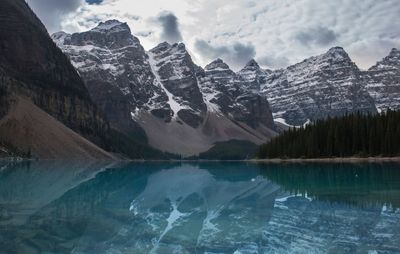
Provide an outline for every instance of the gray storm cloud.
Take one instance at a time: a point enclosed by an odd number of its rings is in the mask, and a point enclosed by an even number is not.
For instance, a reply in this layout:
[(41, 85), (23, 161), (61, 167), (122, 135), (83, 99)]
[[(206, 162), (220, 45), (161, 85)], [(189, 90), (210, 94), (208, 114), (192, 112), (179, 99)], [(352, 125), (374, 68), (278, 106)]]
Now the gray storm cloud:
[(233, 69), (238, 69), (244, 66), (247, 62), (255, 57), (256, 53), (255, 47), (251, 44), (245, 44), (237, 42), (230, 46), (213, 46), (206, 41), (198, 38), (195, 42), (195, 49), (201, 54), (203, 58), (207, 58), (210, 62), (211, 61), (217, 58), (220, 58), (227, 62)]
[(170, 43), (173, 43), (183, 41), (182, 36), (179, 28), (179, 24), (178, 19), (173, 13), (169, 12), (164, 12), (159, 15), (157, 19), (160, 24), (161, 24), (162, 28), (161, 39)]
[(34, 11), (45, 25), (49, 32), (55, 32), (61, 30), (61, 21), (70, 13), (74, 12), (83, 4), (84, 0), (27, 0), (27, 2)]
[(310, 28), (303, 31), (298, 32), (295, 37), (298, 41), (304, 45), (309, 46), (313, 44), (324, 46), (329, 45), (337, 41), (337, 36), (335, 32), (329, 28), (318, 26), (319, 27)]

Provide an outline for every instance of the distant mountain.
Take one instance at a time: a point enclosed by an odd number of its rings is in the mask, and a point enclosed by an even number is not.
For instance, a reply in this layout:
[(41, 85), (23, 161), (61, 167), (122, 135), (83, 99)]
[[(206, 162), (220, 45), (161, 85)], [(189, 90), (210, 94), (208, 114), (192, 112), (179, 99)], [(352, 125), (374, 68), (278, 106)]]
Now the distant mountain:
[(326, 53), (318, 56), (309, 58), (300, 63), (290, 66), (285, 69), (274, 71), (268, 74), (264, 83), (260, 85), (260, 92), (267, 97), (271, 105), (275, 119), (279, 119), (291, 125), (302, 125), (308, 121), (312, 121), (330, 116), (340, 116), (346, 113), (361, 112), (376, 112), (375, 105), (373, 99), (369, 94), (363, 82), (362, 73), (344, 50), (343, 48), (337, 47), (331, 49)]
[(245, 68), (238, 73), (252, 91), (258, 91), (268, 98), (275, 120), (278, 124), (283, 123), (289, 125), (302, 125), (307, 122), (325, 118), (329, 116), (333, 117), (356, 112), (373, 113), (389, 109), (396, 110), (400, 109), (400, 51), (394, 48), (388, 56), (367, 71), (359, 70), (342, 47), (334, 47), (324, 54), (306, 59), (300, 63), (291, 66), (287, 68), (274, 71), (263, 69), (253, 60), (248, 63)]
[[(229, 67), (220, 60), (215, 61), (204, 70), (193, 62), (183, 43), (171, 44), (164, 42), (149, 51), (145, 52), (138, 39), (132, 35), (128, 25), (113, 19), (100, 24), (92, 30), (82, 33), (68, 34), (61, 32), (53, 34), (52, 38), (67, 55), (85, 82), (92, 97), (96, 103), (108, 116), (112, 125), (127, 133), (137, 133), (139, 128), (145, 131), (150, 145), (165, 151), (185, 155), (193, 155), (208, 150), (216, 142), (232, 140), (247, 140), (257, 144), (267, 141), (276, 134), (271, 112), (266, 98), (246, 87)], [(221, 70), (218, 64), (223, 66)]]
[(396, 49), (392, 49), (389, 55), (372, 67), (367, 71), (363, 73), (363, 81), (366, 86), (368, 91), (376, 103), (376, 106), (379, 111), (385, 110), (389, 108), (395, 110), (400, 110), (400, 50)]

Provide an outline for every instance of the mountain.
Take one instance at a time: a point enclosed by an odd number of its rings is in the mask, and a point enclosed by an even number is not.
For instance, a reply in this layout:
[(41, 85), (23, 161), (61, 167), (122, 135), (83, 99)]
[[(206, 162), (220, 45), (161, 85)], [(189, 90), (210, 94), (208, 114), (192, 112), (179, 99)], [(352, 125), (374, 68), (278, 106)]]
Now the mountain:
[(179, 117), (182, 121), (195, 128), (199, 126), (202, 122), (207, 109), (198, 85), (196, 77), (196, 66), (193, 62), (183, 43), (171, 45), (165, 42), (149, 51), (150, 59), (154, 72), (159, 82), (163, 86), (168, 97), (168, 103), (171, 107), (173, 117)]
[[(53, 41), (43, 25), (24, 0), (5, 0), (0, 2), (0, 24), (2, 28), (0, 32), (0, 146), (3, 151), (1, 156), (30, 156), (41, 159), (115, 159), (123, 157), (136, 158), (169, 158), (173, 155), (163, 153), (148, 146), (145, 139), (145, 134), (137, 124), (133, 123), (132, 132), (128, 134), (109, 124), (107, 117), (114, 114), (105, 115), (93, 101), (94, 94), (89, 91), (69, 59)], [(110, 107), (116, 105), (122, 109), (125, 105), (123, 100), (109, 100), (104, 103)], [(126, 45), (130, 39), (120, 34), (120, 45)], [(107, 93), (109, 88), (99, 87), (98, 94)], [(64, 39), (78, 41), (83, 39), (73, 36)], [(143, 71), (139, 71), (134, 77), (139, 77)], [(60, 37), (68, 37), (67, 34), (59, 34)], [(105, 77), (108, 72), (98, 73)], [(109, 29), (119, 29), (110, 25)], [(113, 113), (118, 116), (119, 110)], [(98, 37), (92, 36), (93, 41)], [(125, 125), (131, 126), (129, 122)]]
[(242, 81), (241, 77), (232, 71), (227, 64), (220, 59), (217, 59), (205, 67), (204, 71), (198, 73), (200, 86), (210, 111), (214, 111), (229, 116), (236, 121), (244, 123), (254, 129), (260, 129), (264, 127), (274, 128), (273, 118), (271, 116), (272, 114), (267, 99), (256, 91), (254, 91)]
[(389, 108), (393, 110), (400, 110), (400, 50), (394, 48), (387, 57), (386, 57), (368, 70), (364, 72), (364, 82), (366, 85), (368, 91), (375, 101), (376, 102), (376, 106), (379, 111), (383, 111)]
[[(108, 124), (91, 101), (90, 96), (83, 82), (66, 56), (54, 44), (43, 25), (23, 0), (2, 0), (0, 4), (0, 24), (2, 28), (0, 32), (0, 104), (2, 108), (0, 112), (0, 137), (2, 143), (7, 143), (8, 147), (43, 158), (58, 158), (63, 155), (67, 158), (71, 157), (76, 158), (112, 158), (112, 156), (92, 143), (105, 147), (104, 137), (108, 130)], [(50, 154), (46, 154), (47, 145), (56, 149)], [(52, 135), (45, 137), (41, 136), (48, 130), (53, 130)], [(69, 138), (68, 149), (63, 144), (65, 138)], [(67, 152), (74, 150), (74, 153)], [(34, 143), (35, 139), (39, 143)]]
[[(260, 92), (268, 98), (273, 112), (274, 118), (292, 125), (302, 125), (308, 121), (324, 118), (328, 116), (338, 116), (354, 112), (376, 112), (375, 104), (373, 99), (369, 94), (363, 82), (363, 74), (350, 58), (343, 48), (338, 47), (334, 47), (324, 54), (309, 58), (300, 63), (287, 67), (289, 68), (274, 71), (269, 73), (264, 81), (260, 86)], [(253, 71), (254, 76), (248, 75), (254, 79), (261, 76)]]
[(82, 33), (77, 33), (70, 35), (62, 32), (51, 35), (53, 39), (57, 44), (69, 57), (83, 79), (93, 99), (99, 107), (108, 117), (112, 125), (121, 130), (129, 133), (136, 132), (140, 129), (132, 119), (132, 113), (136, 112), (139, 108), (144, 108), (168, 119), (170, 115), (170, 108), (167, 104), (168, 99), (167, 95), (161, 86), (157, 86), (157, 82), (150, 66), (148, 57), (137, 38), (133, 37), (127, 24), (115, 20), (111, 20), (100, 24), (95, 28), (89, 31)]
[(213, 68), (214, 62), (204, 69), (195, 64), (183, 43), (170, 44), (165, 42), (146, 52), (137, 38), (133, 36), (127, 24), (114, 20), (109, 20), (86, 32), (71, 34), (60, 32), (52, 35), (53, 40), (67, 54), (84, 81), (94, 101), (108, 116), (112, 125), (128, 134), (143, 130), (150, 145), (164, 151), (184, 155), (194, 155), (210, 149), (214, 143), (232, 140), (246, 140), (258, 144), (267, 141), (276, 134), (271, 112), (266, 98), (252, 91), (239, 82), (238, 76), (224, 63), (226, 70), (219, 72), (218, 68)]
[(247, 63), (243, 69), (238, 72), (239, 78), (240, 76), (241, 81), (245, 86), (246, 88), (250, 89), (255, 92), (259, 92), (261, 88), (261, 86), (265, 84), (268, 76), (272, 73), (272, 71), (268, 69), (262, 69), (257, 62), (253, 59)]

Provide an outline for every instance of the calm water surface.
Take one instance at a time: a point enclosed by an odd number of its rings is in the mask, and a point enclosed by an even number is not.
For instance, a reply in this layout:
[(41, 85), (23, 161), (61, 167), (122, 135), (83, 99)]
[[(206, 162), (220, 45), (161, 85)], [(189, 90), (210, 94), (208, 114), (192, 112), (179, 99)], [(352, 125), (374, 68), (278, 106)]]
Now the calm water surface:
[(298, 164), (278, 165), (234, 163), (136, 163), (119, 165), (81, 163), (29, 162), (14, 164), (0, 162), (0, 253), (116, 253), (236, 253), (400, 253), (400, 164)]

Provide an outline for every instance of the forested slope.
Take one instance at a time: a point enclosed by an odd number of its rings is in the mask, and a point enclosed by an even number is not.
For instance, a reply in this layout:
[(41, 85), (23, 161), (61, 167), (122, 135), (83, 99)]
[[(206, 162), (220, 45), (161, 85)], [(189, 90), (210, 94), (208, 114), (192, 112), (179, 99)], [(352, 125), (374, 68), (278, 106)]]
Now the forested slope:
[(347, 115), (343, 117), (329, 118), (326, 120), (319, 120), (303, 128), (292, 128), (270, 142), (261, 146), (259, 153), (259, 158), (318, 158), (325, 157), (374, 156), (396, 156), (400, 155), (400, 112), (388, 110), (387, 112), (379, 114), (361, 114)]

